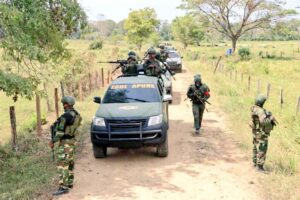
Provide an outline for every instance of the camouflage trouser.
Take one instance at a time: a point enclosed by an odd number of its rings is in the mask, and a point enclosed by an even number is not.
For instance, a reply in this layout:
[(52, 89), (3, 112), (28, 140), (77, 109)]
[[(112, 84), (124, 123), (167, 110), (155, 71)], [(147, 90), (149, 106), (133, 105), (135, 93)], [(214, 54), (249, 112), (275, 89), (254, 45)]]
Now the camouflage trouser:
[(62, 141), (59, 145), (58, 149), (57, 162), (57, 167), (59, 175), (59, 185), (62, 186), (68, 187), (73, 185), (74, 177), (74, 162), (75, 148), (75, 144), (70, 143), (72, 144), (67, 143), (64, 141)]
[(193, 107), (194, 123), (194, 128), (198, 129), (201, 128), (202, 120), (205, 107), (205, 105), (201, 104), (196, 104), (194, 102), (192, 107)]
[(253, 163), (256, 165), (264, 165), (266, 159), (266, 155), (268, 147), (268, 136), (263, 136), (259, 137), (255, 136), (253, 138)]

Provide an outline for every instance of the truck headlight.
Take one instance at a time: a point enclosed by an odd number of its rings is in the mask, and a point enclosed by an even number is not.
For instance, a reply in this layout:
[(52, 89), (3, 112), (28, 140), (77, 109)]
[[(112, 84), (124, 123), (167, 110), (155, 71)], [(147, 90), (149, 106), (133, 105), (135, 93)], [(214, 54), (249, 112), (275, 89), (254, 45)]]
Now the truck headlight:
[(161, 114), (159, 115), (150, 117), (148, 122), (148, 126), (152, 126), (156, 125), (161, 124), (163, 119), (163, 115)]
[(96, 117), (94, 117), (93, 120), (93, 125), (101, 127), (106, 127), (104, 118)]

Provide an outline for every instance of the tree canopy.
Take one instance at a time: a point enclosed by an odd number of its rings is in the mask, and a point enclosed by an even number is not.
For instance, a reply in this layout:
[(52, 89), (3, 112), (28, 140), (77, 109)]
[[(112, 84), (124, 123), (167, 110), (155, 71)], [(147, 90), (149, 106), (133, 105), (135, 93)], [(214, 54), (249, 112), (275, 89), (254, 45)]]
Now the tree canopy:
[(187, 15), (179, 17), (178, 17), (172, 21), (172, 33), (175, 38), (183, 44), (185, 49), (188, 45), (196, 44), (199, 45), (200, 41), (203, 39), (204, 35), (201, 25), (198, 20), (197, 22), (195, 18), (195, 17), (191, 15)]
[[(4, 0), (0, 0), (0, 26), (3, 33), (3, 37), (1, 41), (0, 46), (4, 51), (3, 56), (6, 62), (9, 62), (9, 67), (0, 70), (4, 73), (8, 70), (14, 80), (18, 75), (20, 79), (24, 81), (29, 80), (36, 83), (40, 83), (41, 75), (47, 73), (49, 66), (55, 67), (55, 65), (44, 65), (47, 63), (57, 63), (63, 59), (68, 58), (69, 53), (65, 47), (64, 38), (80, 30), (86, 25), (86, 15), (79, 5), (76, 0)], [(14, 81), (10, 81), (10, 89), (3, 85), (0, 85), (0, 90), (4, 90), (8, 95), (12, 95), (9, 90), (21, 95), (24, 90), (20, 90), (19, 83)], [(24, 84), (24, 86), (29, 85), (28, 89), (32, 89), (31, 84)], [(24, 92), (25, 96), (28, 97), (29, 92)], [(4, 84), (1, 80), (0, 84)], [(26, 76), (26, 79), (21, 78)]]
[(124, 28), (126, 31), (127, 38), (129, 42), (134, 44), (137, 45), (138, 49), (141, 50), (143, 44), (147, 41), (150, 36), (154, 34), (157, 29), (158, 31), (159, 21), (156, 14), (154, 9), (150, 8), (144, 8), (144, 9), (133, 11), (129, 13), (128, 17), (125, 21), (124, 24)]
[(225, 35), (227, 37), (232, 40), (232, 45), (233, 51), (235, 51), (237, 42), (239, 38), (247, 32), (259, 28), (266, 28), (272, 21), (290, 14), (294, 14), (295, 12), (291, 10), (286, 11), (282, 7), (282, 2), (278, 0), (183, 0), (183, 4), (181, 8), (189, 10), (193, 12), (200, 13), (210, 22), (210, 27)]

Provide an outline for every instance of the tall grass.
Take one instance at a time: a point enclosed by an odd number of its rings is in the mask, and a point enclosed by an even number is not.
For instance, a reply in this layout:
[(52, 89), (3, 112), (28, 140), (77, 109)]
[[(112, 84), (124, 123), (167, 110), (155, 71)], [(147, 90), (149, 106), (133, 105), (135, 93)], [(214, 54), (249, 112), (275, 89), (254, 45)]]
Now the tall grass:
[[(266, 93), (266, 83), (272, 83), (270, 97), (266, 103), (265, 108), (272, 111), (280, 124), (274, 128), (269, 139), (269, 148), (267, 156), (266, 168), (269, 172), (269, 175), (259, 177), (266, 193), (266, 199), (300, 199), (299, 195), (300, 187), (300, 174), (299, 170), (300, 158), (300, 146), (299, 142), (300, 134), (300, 117), (295, 115), (296, 111), (296, 102), (297, 98), (300, 94), (300, 69), (299, 54), (288, 60), (269, 60), (263, 59), (258, 56), (253, 56), (249, 61), (240, 61), (238, 57), (225, 58), (222, 63), (226, 66), (225, 70), (238, 71), (239, 75), (236, 81), (234, 72), (231, 80), (228, 72), (228, 74), (219, 72), (213, 75), (213, 67), (210, 58), (216, 53), (216, 47), (211, 49), (201, 47), (199, 48), (193, 48), (192, 51), (201, 51), (201, 49), (206, 49), (205, 56), (202, 52), (202, 57), (197, 61), (185, 61), (184, 65), (194, 72), (201, 73), (205, 82), (207, 82), (211, 89), (213, 103), (221, 107), (230, 120), (230, 127), (233, 131), (233, 136), (239, 140), (244, 150), (248, 155), (250, 165), (251, 161), (252, 151), (252, 138), (251, 131), (249, 127), (250, 115), (250, 107), (254, 104), (254, 99), (257, 94), (257, 79), (261, 79), (261, 93)], [(284, 90), (284, 101), (283, 108), (280, 107), (279, 100), (279, 89), (281, 86)], [(250, 91), (248, 91), (247, 84), (247, 77), (250, 74), (252, 78), (252, 86)], [(262, 48), (256, 43), (249, 43), (255, 49)], [(284, 45), (279, 42), (273, 44), (271, 48)], [(280, 49), (290, 51), (290, 49), (284, 49), (293, 46), (290, 42), (288, 46)], [(246, 74), (242, 83), (240, 73)], [(201, 62), (204, 55), (209, 62)]]

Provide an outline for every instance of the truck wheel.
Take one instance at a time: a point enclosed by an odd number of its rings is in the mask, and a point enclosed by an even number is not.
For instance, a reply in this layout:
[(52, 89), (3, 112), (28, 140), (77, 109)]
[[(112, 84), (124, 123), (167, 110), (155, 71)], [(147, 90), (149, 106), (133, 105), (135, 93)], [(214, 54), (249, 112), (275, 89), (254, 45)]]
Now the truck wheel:
[(160, 157), (167, 157), (168, 155), (168, 137), (167, 135), (165, 141), (161, 144), (157, 146), (157, 156)]
[(97, 146), (93, 144), (93, 149), (94, 157), (97, 158), (105, 158), (107, 155), (107, 147), (99, 146)]

